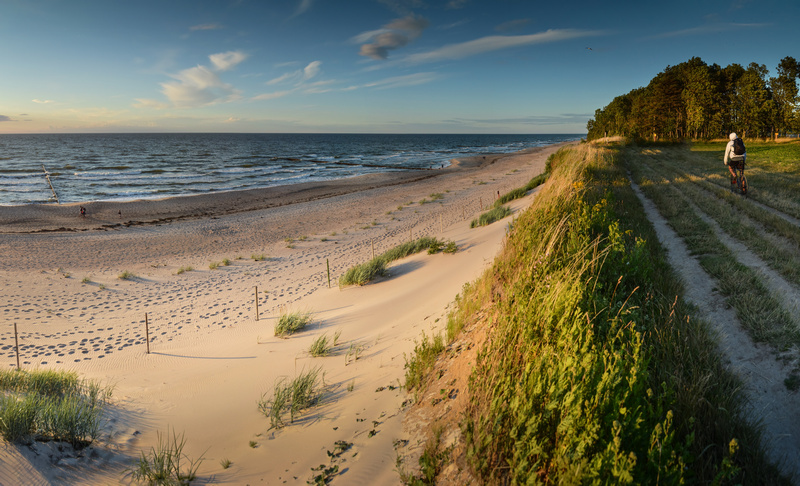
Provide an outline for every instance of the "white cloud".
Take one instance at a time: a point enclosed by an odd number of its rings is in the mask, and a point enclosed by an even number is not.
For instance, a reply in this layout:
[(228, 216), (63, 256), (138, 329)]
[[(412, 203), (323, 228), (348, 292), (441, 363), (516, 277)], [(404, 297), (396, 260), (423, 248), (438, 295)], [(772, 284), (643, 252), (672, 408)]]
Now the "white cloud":
[(209, 58), (216, 68), (220, 71), (226, 71), (231, 69), (242, 62), (247, 58), (247, 55), (239, 51), (231, 51), (227, 52), (209, 55)]
[(47, 100), (33, 99), (32, 102), (39, 104), (46, 104), (53, 103), (56, 101), (51, 100)]
[(561, 41), (585, 37), (603, 35), (605, 31), (588, 31), (573, 29), (565, 29), (561, 30), (548, 30), (544, 32), (535, 34), (514, 36), (489, 36), (461, 43), (448, 45), (426, 52), (406, 56), (403, 60), (408, 63), (415, 64), (459, 59), (488, 52), (515, 47)]
[(313, 61), (306, 66), (303, 71), (304, 73), (304, 80), (308, 80), (316, 76), (320, 71), (321, 61)]
[(298, 78), (299, 74), (299, 71), (292, 72), (286, 73), (276, 78), (274, 78), (266, 82), (267, 85), (273, 85), (292, 80)]
[(420, 36), (423, 30), (428, 27), (428, 22), (425, 18), (412, 14), (405, 17), (394, 20), (380, 29), (361, 33), (352, 39), (358, 39), (362, 42), (372, 41), (362, 45), (359, 54), (368, 57), (379, 60), (383, 60), (387, 59), (390, 51), (406, 45)]
[(149, 99), (135, 99), (136, 103), (132, 104), (136, 108), (146, 108), (161, 109), (165, 109), (169, 107), (169, 105), (163, 102), (155, 100)]

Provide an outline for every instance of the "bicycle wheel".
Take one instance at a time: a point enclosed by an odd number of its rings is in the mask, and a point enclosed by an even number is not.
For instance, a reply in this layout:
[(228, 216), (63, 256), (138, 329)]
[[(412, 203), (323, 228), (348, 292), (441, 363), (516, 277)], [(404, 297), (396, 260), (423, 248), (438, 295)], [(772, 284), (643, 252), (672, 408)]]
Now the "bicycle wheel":
[(747, 180), (743, 173), (742, 172), (741, 179), (741, 183), (740, 187), (741, 193), (745, 196), (747, 196), (747, 192), (748, 188)]

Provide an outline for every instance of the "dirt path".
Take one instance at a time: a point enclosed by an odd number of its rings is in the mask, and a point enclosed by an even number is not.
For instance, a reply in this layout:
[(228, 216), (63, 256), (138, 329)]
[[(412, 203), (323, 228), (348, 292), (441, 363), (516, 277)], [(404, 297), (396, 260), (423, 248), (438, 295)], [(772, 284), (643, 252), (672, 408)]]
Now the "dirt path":
[[(684, 283), (688, 300), (698, 307), (699, 317), (717, 333), (721, 350), (727, 360), (730, 367), (742, 380), (749, 402), (746, 407), (751, 420), (762, 423), (765, 442), (769, 456), (786, 474), (793, 475), (795, 482), (800, 478), (800, 422), (797, 418), (800, 407), (800, 394), (787, 390), (784, 380), (791, 369), (775, 359), (775, 352), (770, 347), (753, 343), (738, 321), (735, 311), (725, 304), (725, 299), (716, 289), (716, 283), (702, 268), (697, 260), (691, 256), (683, 240), (672, 230), (651, 201), (646, 198), (638, 186), (631, 180), (632, 188), (641, 201), (649, 218), (653, 223), (660, 242), (667, 250), (669, 261), (679, 274)], [(727, 237), (722, 239), (745, 265), (758, 265), (760, 260), (742, 246)]]

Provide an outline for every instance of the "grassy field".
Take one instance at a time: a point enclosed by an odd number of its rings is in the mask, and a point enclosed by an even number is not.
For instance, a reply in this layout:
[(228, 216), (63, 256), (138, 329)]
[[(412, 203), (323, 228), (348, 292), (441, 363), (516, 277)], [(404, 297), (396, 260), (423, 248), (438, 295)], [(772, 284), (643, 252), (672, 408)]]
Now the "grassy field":
[[(683, 291), (629, 182), (626, 170), (640, 167), (634, 175), (653, 199), (671, 200), (676, 214), (705, 203), (671, 193), (676, 183), (647, 182), (677, 176), (679, 168), (704, 180), (714, 187), (697, 191), (726, 191), (727, 178), (713, 179), (710, 174), (724, 170), (717, 151), (676, 147), (699, 160), (688, 169), (676, 155), (671, 162), (651, 164), (640, 161), (652, 148), (603, 147), (586, 144), (560, 150), (549, 162), (550, 178), (529, 209), (517, 217), (503, 252), (481, 279), (465, 287), (448, 319), (448, 341), (477, 316), (489, 316), (482, 324), (490, 334), (475, 364), (468, 390), (469, 406), (461, 426), (466, 443), (465, 458), (474, 475), (488, 484), (555, 483), (652, 484), (702, 483), (717, 484), (789, 484), (765, 458), (759, 432), (743, 419), (741, 383), (724, 368), (706, 324), (698, 320), (683, 299)], [(686, 238), (695, 244), (694, 253), (705, 255), (719, 244), (707, 238), (709, 231), (697, 215), (677, 214), (687, 227)], [(776, 325), (764, 330), (765, 340), (793, 340), (785, 312), (772, 302)], [(749, 286), (758, 284), (746, 267), (738, 268), (721, 249), (719, 254), (708, 253), (707, 260), (714, 264), (730, 263)], [(794, 203), (775, 186), (774, 199)], [(760, 177), (754, 177), (750, 185), (759, 193)], [(748, 146), (754, 160), (759, 151)], [(791, 176), (790, 163), (783, 172)], [(755, 310), (768, 311), (769, 304)], [(680, 185), (696, 186), (688, 180)], [(421, 386), (417, 375), (413, 385)]]

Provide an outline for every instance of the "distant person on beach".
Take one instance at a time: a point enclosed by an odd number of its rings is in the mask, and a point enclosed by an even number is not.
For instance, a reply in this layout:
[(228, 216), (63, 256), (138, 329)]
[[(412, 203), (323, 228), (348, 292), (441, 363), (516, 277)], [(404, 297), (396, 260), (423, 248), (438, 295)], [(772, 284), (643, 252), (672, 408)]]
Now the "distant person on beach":
[(726, 147), (724, 157), (724, 163), (727, 167), (731, 176), (731, 184), (736, 184), (736, 176), (735, 169), (740, 163), (744, 165), (746, 158), (746, 150), (742, 141), (734, 131), (729, 136), (729, 141)]
[(85, 218), (86, 216), (86, 208), (82, 206), (80, 206), (80, 212), (81, 216)]

